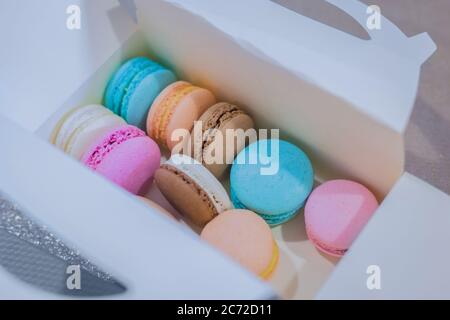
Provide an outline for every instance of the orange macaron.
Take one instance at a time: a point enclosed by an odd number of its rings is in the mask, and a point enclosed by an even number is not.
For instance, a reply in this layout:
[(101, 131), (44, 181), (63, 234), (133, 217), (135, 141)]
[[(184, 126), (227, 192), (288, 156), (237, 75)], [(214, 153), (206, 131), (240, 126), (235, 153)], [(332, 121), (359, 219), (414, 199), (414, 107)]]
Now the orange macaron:
[[(147, 121), (147, 133), (152, 138), (161, 146), (171, 151), (177, 145), (182, 142), (184, 137), (181, 133), (189, 134), (195, 123), (207, 108), (216, 103), (216, 98), (209, 90), (195, 86), (185, 81), (177, 81), (164, 89), (155, 100), (152, 105), (148, 114)], [(177, 128), (182, 130), (176, 132)]]
[(278, 247), (272, 235), (271, 229), (265, 221), (253, 211), (234, 209), (223, 212), (206, 225), (201, 234), (201, 238), (224, 253), (255, 274), (264, 279), (269, 279), (277, 265), (279, 256)]

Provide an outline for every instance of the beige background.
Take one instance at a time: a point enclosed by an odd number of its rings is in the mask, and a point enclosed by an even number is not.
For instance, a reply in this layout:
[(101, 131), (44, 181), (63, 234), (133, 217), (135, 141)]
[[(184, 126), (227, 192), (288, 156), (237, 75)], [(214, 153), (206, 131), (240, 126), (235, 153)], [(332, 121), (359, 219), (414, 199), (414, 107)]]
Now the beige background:
[[(398, 26), (409, 36), (424, 32), (428, 32), (438, 46), (438, 51), (423, 65), (418, 95), (412, 117), (406, 132), (406, 170), (427, 181), (450, 195), (450, 51), (450, 0), (361, 0), (369, 5), (375, 4), (380, 6), (382, 14)], [(369, 37), (358, 24), (345, 14), (337, 10), (323, 0), (273, 0), (276, 2), (296, 11), (333, 26), (364, 38)]]

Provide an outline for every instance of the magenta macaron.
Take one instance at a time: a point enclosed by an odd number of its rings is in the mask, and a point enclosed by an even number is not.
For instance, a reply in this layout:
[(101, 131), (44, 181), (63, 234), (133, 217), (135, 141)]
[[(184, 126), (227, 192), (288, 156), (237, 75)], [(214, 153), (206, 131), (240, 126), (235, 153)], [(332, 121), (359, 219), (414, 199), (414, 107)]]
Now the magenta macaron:
[(305, 208), (305, 221), (307, 234), (309, 238), (319, 250), (329, 255), (339, 257), (343, 256), (357, 237), (378, 207), (378, 203), (373, 193), (364, 186), (358, 183), (347, 180), (332, 180), (322, 184), (312, 192), (307, 201)]
[(157, 168), (159, 167), (161, 154), (158, 145), (141, 130), (136, 127), (129, 125), (123, 125), (110, 130), (89, 147), (81, 159), (83, 163), (116, 184), (134, 194), (142, 193), (142, 189), (150, 183)]

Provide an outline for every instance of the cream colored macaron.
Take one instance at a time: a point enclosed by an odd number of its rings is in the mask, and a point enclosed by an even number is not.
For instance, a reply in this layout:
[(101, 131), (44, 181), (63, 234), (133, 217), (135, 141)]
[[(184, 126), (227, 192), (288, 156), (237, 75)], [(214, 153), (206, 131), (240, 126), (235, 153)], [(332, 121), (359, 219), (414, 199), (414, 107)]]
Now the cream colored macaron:
[(103, 134), (113, 128), (126, 124), (124, 120), (103, 106), (94, 104), (80, 107), (71, 110), (65, 114), (59, 121), (52, 132), (51, 141), (55, 146), (77, 159), (81, 159), (84, 153), (91, 145), (95, 141)]

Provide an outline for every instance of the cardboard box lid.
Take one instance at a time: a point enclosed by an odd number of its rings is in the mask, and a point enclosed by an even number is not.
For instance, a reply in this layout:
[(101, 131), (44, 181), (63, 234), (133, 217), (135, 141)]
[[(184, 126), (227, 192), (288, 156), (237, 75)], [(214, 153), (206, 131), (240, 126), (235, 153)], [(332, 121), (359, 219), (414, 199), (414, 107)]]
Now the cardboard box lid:
[[(122, 298), (169, 299), (224, 299), (232, 297), (238, 299), (267, 299), (275, 296), (269, 285), (263, 282), (203, 242), (193, 233), (136, 200), (129, 194), (100, 176), (96, 175), (46, 142), (0, 115), (0, 147), (2, 151), (0, 171), (0, 189), (13, 199), (38, 222), (46, 226), (71, 247), (78, 249), (81, 254), (122, 283), (128, 289)], [(52, 168), (51, 172), (42, 168)]]
[[(448, 252), (448, 243), (450, 243), (450, 197), (419, 179), (409, 174), (404, 174), (384, 201), (374, 216), (336, 268), (317, 296), (318, 299), (448, 299), (450, 295), (450, 278), (447, 273), (450, 268), (450, 256)], [(378, 274), (380, 289), (368, 290), (367, 281), (372, 289), (376, 284)]]

